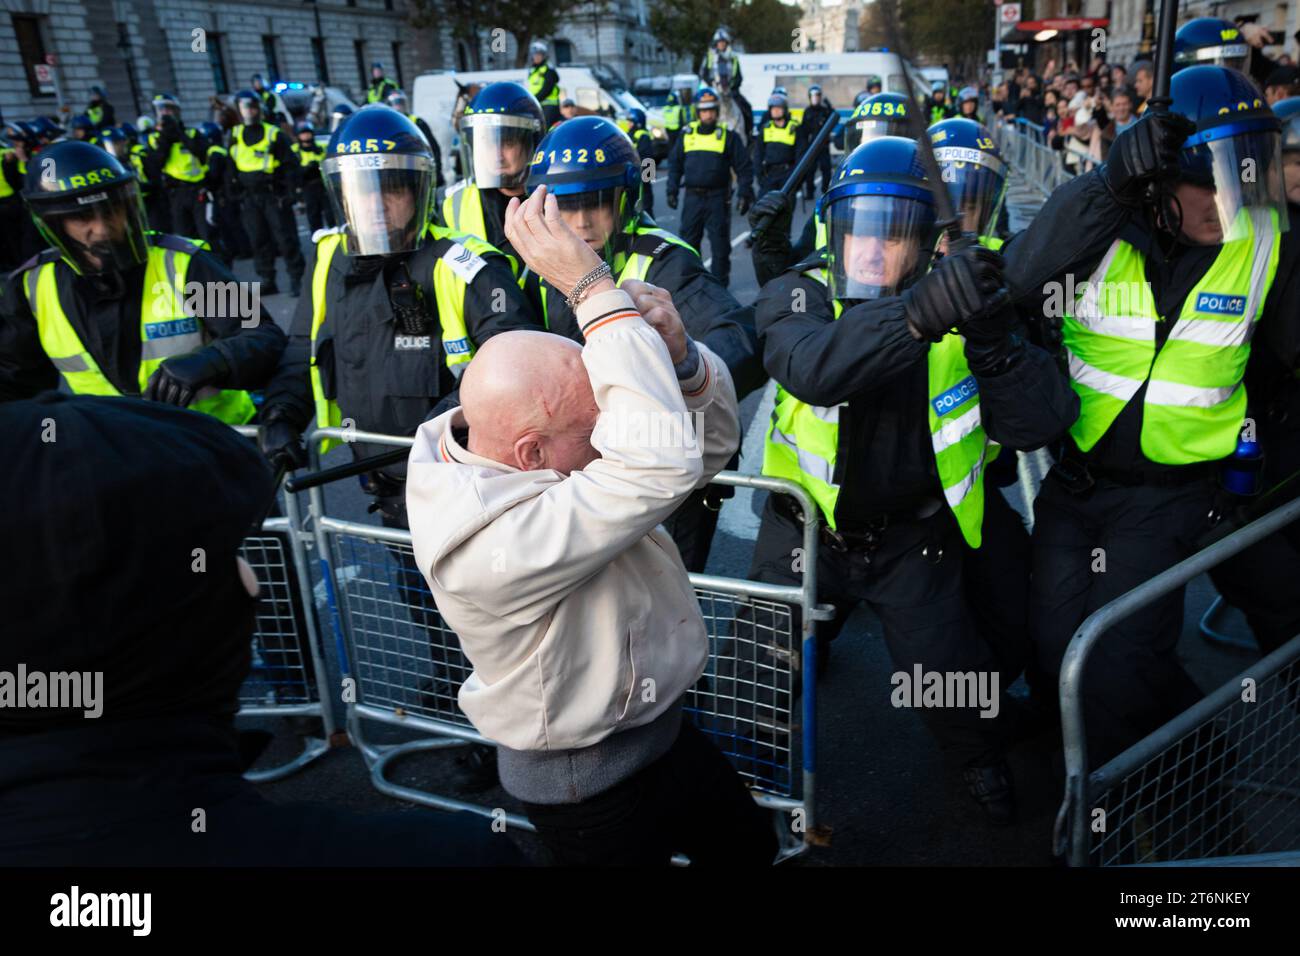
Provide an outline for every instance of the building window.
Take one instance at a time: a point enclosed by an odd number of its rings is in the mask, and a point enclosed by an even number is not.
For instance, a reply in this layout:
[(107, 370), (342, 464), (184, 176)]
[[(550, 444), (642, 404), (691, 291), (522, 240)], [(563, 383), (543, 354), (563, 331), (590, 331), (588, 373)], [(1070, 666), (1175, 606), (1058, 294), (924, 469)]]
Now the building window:
[(272, 35), (262, 35), (262, 45), (268, 78), (268, 82), (274, 82), (281, 79), (276, 46), (276, 37)]
[(311, 41), (312, 56), (318, 80), (324, 84), (329, 84), (328, 68), (323, 38), (314, 36)]
[(469, 63), (468, 50), (466, 44), (462, 41), (457, 41), (457, 55), (458, 69), (463, 72), (468, 72), (470, 68)]
[(208, 59), (212, 74), (215, 92), (219, 94), (226, 94), (230, 92), (228, 73), (224, 53), (224, 35), (215, 33), (207, 33), (207, 41)]
[(354, 49), (358, 74), (360, 78), (360, 90), (363, 96), (369, 85), (369, 74), (365, 59), (365, 40), (354, 40)]
[(557, 39), (553, 43), (555, 58), (555, 65), (565, 65), (571, 63), (573, 58), (573, 51), (571, 42), (567, 40)]
[(46, 63), (46, 50), (42, 33), (41, 17), (25, 16), (15, 14), (11, 18), (25, 72), (30, 95), (34, 97), (52, 96), (56, 93), (52, 82), (40, 82), (36, 76), (36, 66)]
[(399, 88), (405, 89), (401, 60), (401, 48), (402, 44), (399, 42), (393, 42), (391, 46), (394, 76)]

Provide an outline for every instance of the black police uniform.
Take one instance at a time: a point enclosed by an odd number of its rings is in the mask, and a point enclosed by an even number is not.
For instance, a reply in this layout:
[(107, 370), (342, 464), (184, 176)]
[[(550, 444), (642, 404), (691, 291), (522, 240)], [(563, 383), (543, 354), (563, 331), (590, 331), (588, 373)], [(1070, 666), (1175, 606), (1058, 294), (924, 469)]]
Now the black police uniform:
[[(284, 258), (291, 288), (299, 288), (305, 266), (292, 205), (300, 173), (300, 165), (291, 147), (290, 139), (277, 128), (263, 121), (255, 126), (241, 125), (232, 129), (228, 143), (227, 191), (239, 203), (242, 222), (252, 248), (255, 268), (264, 286), (276, 289), (275, 257), (277, 249)], [(237, 163), (236, 150), (241, 134), (246, 145), (257, 145), (266, 135), (275, 137), (269, 148), (277, 165), (273, 172), (239, 171)]]
[(208, 242), (228, 266), (232, 265), (235, 258), (251, 258), (252, 249), (239, 217), (239, 204), (230, 195), (228, 184), (230, 180), (230, 158), (224, 146), (217, 144), (209, 147), (207, 158), (208, 173), (204, 181), (204, 187), (213, 200), (213, 225)]
[[(1061, 459), (1046, 479), (1035, 502), (1034, 563), (1030, 618), (1041, 669), (1055, 675), (1073, 633), (1088, 614), (1191, 554), (1209, 528), (1210, 514), (1215, 509), (1218, 462), (1173, 466), (1153, 462), (1143, 454), (1140, 443), (1146, 387), (1144, 383), (1087, 455), (1066, 435)], [(1104, 166), (1059, 188), (1026, 230), (1004, 245), (1007, 284), (1028, 314), (1045, 314), (1045, 298), (1071, 274), (1081, 281), (1092, 273), (1114, 240), (1120, 237), (1140, 250), (1146, 259), (1146, 274), (1159, 316), (1177, 316), (1187, 295), (1215, 259), (1220, 248), (1176, 244), (1167, 252), (1167, 238), (1154, 235), (1140, 208), (1118, 202), (1106, 183)], [(1116, 623), (1094, 649), (1084, 674), (1089, 762), (1096, 767), (1201, 698), (1201, 692), (1177, 661), (1174, 650), (1182, 631), (1184, 590), (1180, 589)], [(1276, 277), (1265, 300), (1254, 348), (1275, 351), (1285, 367), (1295, 367), (1294, 337), (1300, 293), (1300, 244), (1292, 232), (1283, 233)], [(1163, 346), (1172, 322), (1156, 322), (1156, 350)], [(1097, 547), (1105, 549), (1105, 574), (1094, 571)], [(1074, 236), (1074, 247), (1061, 248), (1060, 236)], [(1247, 393), (1252, 389), (1248, 366)]]
[[(101, 276), (77, 276), (67, 264), (60, 261), (55, 269), (60, 301), (77, 335), (101, 371), (122, 395), (139, 396), (138, 374), (142, 348), (140, 333), (145, 266)], [(60, 375), (42, 348), (35, 320), (21, 285), (22, 271), (10, 275), (0, 305), (0, 400), (28, 399), (41, 391), (58, 387)], [(243, 390), (259, 390), (274, 374), (285, 346), (285, 336), (263, 306), (255, 326), (243, 327), (248, 320), (235, 315), (197, 313), (206, 332), (214, 338), (209, 344), (225, 358), (230, 375), (219, 387)], [(235, 276), (212, 254), (178, 237), (164, 236), (157, 240), (193, 254), (186, 274), (187, 283), (236, 283)], [(59, 259), (56, 250), (46, 250), (30, 265)], [(201, 311), (206, 297), (194, 297)]]
[[(642, 169), (648, 168), (644, 164), (647, 159), (654, 163), (654, 140), (649, 131), (641, 127), (636, 127), (631, 132), (630, 137), (643, 164)], [(642, 191), (642, 207), (646, 214), (653, 217), (654, 213), (654, 182), (651, 180), (644, 183), (644, 187)], [(649, 168), (654, 169), (653, 164)]]
[(203, 216), (203, 205), (199, 201), (199, 194), (203, 187), (203, 181), (188, 182), (166, 174), (164, 170), (174, 144), (191, 153), (200, 165), (206, 162), (208, 144), (195, 129), (177, 129), (170, 137), (165, 126), (150, 136), (150, 147), (145, 157), (145, 168), (149, 181), (157, 183), (168, 211), (169, 231), (177, 235), (206, 239), (210, 230)]
[[(804, 110), (801, 121), (807, 141), (811, 143), (827, 121), (838, 123), (838, 114), (824, 97), (821, 104), (807, 106)], [(829, 141), (818, 153), (813, 166), (804, 182), (804, 195), (809, 199), (814, 198), (814, 185), (817, 174), (821, 176), (821, 192), (825, 193), (830, 187), (832, 171)]]
[[(669, 158), (668, 195), (675, 199), (681, 187), (685, 186), (686, 194), (682, 210), (679, 235), (696, 250), (702, 250), (701, 241), (707, 232), (712, 260), (711, 272), (726, 286), (729, 282), (731, 262), (730, 215), (730, 198), (733, 171), (740, 197), (753, 200), (752, 165), (742, 137), (718, 125), (712, 131), (703, 132), (697, 120), (683, 129)], [(721, 144), (721, 148), (700, 149), (700, 139), (692, 140), (692, 133), (696, 137), (706, 137)]]
[[(807, 134), (802, 124), (790, 117), (787, 109), (783, 125), (779, 125), (770, 117), (764, 120), (754, 141), (754, 163), (761, 191), (780, 189), (808, 146)], [(794, 142), (785, 142), (792, 136)]]
[[(669, 292), (690, 337), (705, 344), (729, 368), (738, 400), (763, 386), (768, 378), (762, 365), (752, 306), (742, 306), (726, 288), (704, 268), (698, 253), (648, 233), (632, 238), (627, 251), (652, 258), (644, 280)], [(733, 496), (732, 489), (711, 485), (694, 492), (663, 524), (675, 541), (688, 571), (703, 572), (706, 566), (723, 499)], [(548, 329), (580, 343), (584, 341), (575, 316), (562, 295), (542, 281), (531, 277), (527, 290), (534, 299), (546, 295), (544, 314)], [(614, 275), (619, 275), (626, 256), (620, 255), (615, 262)], [(643, 216), (640, 224), (643, 229), (650, 225)]]
[[(836, 636), (861, 600), (878, 614), (895, 668), (911, 673), (914, 664), (935, 671), (1002, 672), (999, 656), (977, 633), (963, 589), (964, 538), (945, 500), (936, 468), (927, 413), (929, 343), (911, 337), (900, 297), (846, 303), (837, 321), (827, 287), (798, 271), (823, 264), (817, 256), (768, 284), (761, 292), (756, 317), (768, 373), (798, 399), (819, 406), (841, 406), (835, 481), (841, 490), (835, 507), (837, 531), (824, 530), (818, 561), (819, 598), (837, 607), (834, 620), (817, 624), (819, 647)], [(1078, 403), (1050, 355), (1027, 344), (1017, 361), (999, 375), (977, 375), (981, 420), (989, 437), (1009, 449), (1033, 449), (1057, 438), (1076, 416)], [(999, 758), (1010, 729), (1005, 705), (996, 719), (981, 718), (975, 708), (923, 709), (921, 714), (956, 763), (985, 767)], [(762, 581), (798, 584), (793, 557), (802, 546), (802, 524), (792, 497), (773, 494), (765, 506), (750, 576)], [(1019, 673), (1002, 673), (1000, 688), (1004, 691)], [(807, 311), (791, 310), (798, 292)]]
[(336, 224), (333, 208), (327, 197), (321, 171), (320, 164), (326, 153), (326, 147), (317, 142), (310, 148), (304, 147), (300, 141), (297, 148), (300, 165), (301, 188), (308, 228), (313, 233), (326, 226), (332, 227)]

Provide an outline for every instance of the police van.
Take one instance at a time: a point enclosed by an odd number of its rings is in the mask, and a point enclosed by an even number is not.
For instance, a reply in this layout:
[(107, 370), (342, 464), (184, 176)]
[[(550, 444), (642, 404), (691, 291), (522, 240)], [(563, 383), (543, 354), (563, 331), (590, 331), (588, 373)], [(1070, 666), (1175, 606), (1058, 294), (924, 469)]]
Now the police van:
[(837, 110), (841, 126), (852, 112), (856, 95), (866, 90), (872, 79), (881, 82), (883, 92), (906, 93), (910, 90), (914, 98), (924, 98), (929, 92), (929, 87), (910, 63), (905, 74), (900, 67), (900, 58), (893, 53), (882, 51), (843, 53), (739, 54), (742, 81), (741, 92), (753, 108), (755, 124), (759, 123), (765, 112), (767, 100), (776, 87), (784, 87), (789, 98), (792, 115), (799, 118), (809, 101), (808, 90), (813, 85), (820, 86), (824, 100)]
[[(412, 111), (427, 123), (438, 141), (448, 182), (453, 182), (458, 178), (454, 168), (455, 159), (459, 156), (459, 136), (450, 123), (462, 89), (474, 85), (485, 85), (493, 82), (512, 81), (527, 86), (527, 70), (523, 68), (458, 72), (442, 70), (425, 72), (415, 79), (411, 100)], [(572, 98), (581, 113), (606, 116), (627, 130), (626, 115), (632, 107), (644, 108), (638, 99), (626, 89), (608, 89), (591, 68), (581, 65), (558, 66), (560, 99)]]

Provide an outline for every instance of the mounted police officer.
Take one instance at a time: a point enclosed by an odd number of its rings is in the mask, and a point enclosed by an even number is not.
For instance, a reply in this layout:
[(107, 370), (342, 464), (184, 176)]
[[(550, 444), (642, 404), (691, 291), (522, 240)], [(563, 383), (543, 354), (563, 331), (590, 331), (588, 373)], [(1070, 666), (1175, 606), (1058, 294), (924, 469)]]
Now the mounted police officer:
[(231, 130), (228, 147), (230, 159), (227, 189), (240, 205), (242, 221), (252, 247), (255, 267), (262, 283), (262, 295), (277, 294), (275, 263), (277, 249), (284, 259), (290, 283), (290, 296), (300, 295), (304, 264), (292, 208), (301, 168), (289, 139), (277, 126), (264, 121), (263, 102), (254, 91), (244, 90), (237, 94), (236, 101), (242, 122)]
[[(651, 190), (642, 180), (640, 158), (625, 134), (610, 120), (600, 117), (574, 117), (547, 135), (539, 147), (527, 179), (530, 190), (544, 184), (555, 197), (562, 217), (610, 266), (613, 280), (638, 279), (668, 291), (690, 337), (703, 343), (728, 366), (739, 399), (766, 382), (753, 325), (753, 307), (743, 307), (703, 265), (697, 252), (676, 235), (657, 227), (641, 208), (640, 199)], [(689, 571), (704, 571), (724, 494), (722, 487), (705, 486), (694, 493), (665, 523)], [(537, 298), (546, 328), (579, 342), (583, 341), (574, 313), (561, 293), (534, 276), (527, 288)]]
[(0, 311), (0, 399), (26, 398), (62, 384), (70, 391), (83, 394), (139, 396), (208, 413), (231, 425), (251, 422), (256, 411), (247, 390), (261, 389), (275, 369), (285, 345), (284, 334), (261, 308), (243, 315), (235, 277), (197, 241), (146, 231), (135, 175), (116, 158), (87, 143), (66, 142), (50, 146), (28, 172), (24, 198), (49, 248), (12, 274)]
[[(764, 364), (779, 383), (764, 456), (763, 474), (799, 482), (815, 501), (824, 522), (818, 568), (819, 593), (837, 609), (834, 620), (816, 626), (822, 655), (856, 606), (865, 600), (879, 617), (897, 671), (1001, 673), (1000, 661), (975, 628), (963, 588), (965, 549), (980, 547), (985, 505), (984, 468), (1002, 446), (1028, 450), (1059, 437), (1078, 407), (1049, 355), (1025, 342), (1007, 308), (998, 255), (976, 244), (929, 266), (938, 237), (934, 199), (912, 140), (883, 136), (861, 146), (845, 160), (822, 203), (828, 238), (825, 248), (764, 287), (757, 305), (757, 328), (764, 342)], [(1004, 752), (1009, 732), (1005, 693), (990, 719), (968, 704), (921, 712), (992, 821), (1005, 824), (1013, 815), (1012, 786)], [(750, 576), (771, 583), (797, 584), (790, 557), (802, 545), (802, 516), (793, 498), (772, 494), (765, 508)], [(1018, 674), (1010, 673), (1000, 684), (1002, 691)]]
[(679, 190), (685, 186), (686, 200), (681, 216), (681, 237), (694, 248), (702, 249), (701, 240), (708, 234), (714, 274), (724, 286), (729, 282), (731, 245), (730, 228), (730, 201), (732, 178), (734, 172), (739, 196), (737, 209), (743, 216), (753, 203), (752, 167), (749, 154), (741, 137), (718, 124), (720, 100), (713, 90), (706, 88), (697, 93), (695, 104), (699, 119), (689, 124), (679, 138), (668, 159), (667, 203), (670, 209), (677, 210)]
[(486, 85), (467, 106), (461, 121), (461, 136), (467, 147), (470, 167), (468, 177), (448, 190), (442, 206), (442, 222), (454, 233), (478, 236), (509, 255), (513, 253), (504, 231), (504, 213), (511, 197), (522, 197), (529, 164), (545, 131), (543, 110), (534, 96), (517, 83), (499, 82)]

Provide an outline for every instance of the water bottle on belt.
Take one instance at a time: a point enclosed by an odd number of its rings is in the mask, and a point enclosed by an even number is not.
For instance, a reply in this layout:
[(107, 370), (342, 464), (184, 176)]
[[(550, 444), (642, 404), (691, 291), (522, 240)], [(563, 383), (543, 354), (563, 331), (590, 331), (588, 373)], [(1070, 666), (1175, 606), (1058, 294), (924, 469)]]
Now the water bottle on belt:
[(1260, 444), (1253, 436), (1247, 437), (1244, 430), (1232, 455), (1223, 461), (1221, 475), (1221, 482), (1224, 489), (1233, 494), (1245, 497), (1256, 496), (1262, 489), (1262, 472), (1264, 461), (1264, 451)]

